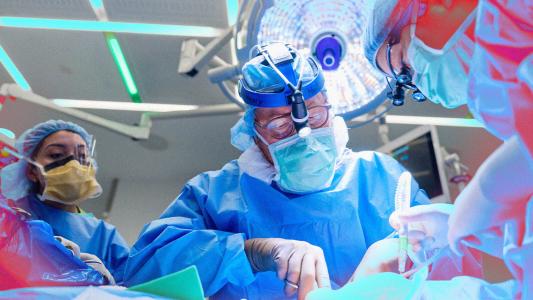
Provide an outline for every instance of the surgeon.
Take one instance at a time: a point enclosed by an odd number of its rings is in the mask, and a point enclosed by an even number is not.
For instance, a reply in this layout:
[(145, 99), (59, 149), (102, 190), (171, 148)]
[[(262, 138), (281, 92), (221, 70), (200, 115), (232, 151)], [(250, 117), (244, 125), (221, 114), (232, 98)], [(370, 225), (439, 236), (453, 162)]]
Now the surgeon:
[[(396, 82), (394, 87), (400, 90), (411, 90), (447, 108), (453, 108), (466, 104), (474, 116), (493, 134), (502, 140), (503, 144), (485, 161), (467, 187), (456, 199), (455, 207), (441, 204), (414, 208), (402, 215), (394, 215), (390, 221), (396, 228), (400, 222), (408, 222), (416, 232), (410, 242), (417, 249), (434, 249), (449, 246), (460, 255), (468, 248), (475, 248), (503, 259), (519, 285), (514, 296), (530, 300), (533, 296), (533, 232), (531, 225), (533, 221), (533, 133), (531, 125), (533, 118), (533, 4), (529, 1), (473, 1), (467, 0), (435, 1), (402, 0), (396, 1), (377, 0), (369, 5), (369, 21), (364, 40), (365, 55), (374, 66)], [(479, 290), (491, 287), (485, 283), (470, 286)], [(453, 283), (460, 284), (460, 278)]]
[(16, 142), (16, 148), (20, 158), (18, 162), (11, 164), (0, 170), (2, 192), (6, 198), (14, 200), (17, 207), (29, 213), (31, 219), (44, 221), (50, 224), (59, 241), (82, 260), (105, 273), (109, 271), (114, 279), (109, 280), (109, 283), (121, 283), (125, 264), (130, 250), (125, 241), (113, 226), (83, 211), (78, 205), (101, 194), (102, 189), (95, 176), (97, 167), (93, 156), (94, 140), (85, 129), (76, 124), (59, 120), (50, 120), (36, 125), (22, 134)]
[[(244, 65), (240, 82), (240, 95), (247, 105), (244, 115), (231, 130), (232, 144), (243, 152), (239, 158), (228, 163), (219, 170), (202, 173), (188, 182), (178, 197), (159, 218), (145, 226), (131, 252), (126, 269), (126, 285), (138, 284), (179, 270), (191, 265), (197, 266), (206, 295), (212, 299), (271, 299), (304, 298), (309, 291), (316, 287), (338, 288), (349, 280), (368, 247), (393, 232), (387, 220), (394, 209), (394, 196), (397, 179), (404, 169), (394, 159), (379, 153), (368, 151), (355, 153), (346, 148), (348, 137), (346, 125), (341, 117), (335, 117), (325, 91), (322, 71), (313, 59), (304, 57), (292, 47), (279, 42), (257, 47), (257, 54)], [(412, 197), (414, 205), (429, 202), (426, 194), (420, 190), (416, 182), (412, 182)]]

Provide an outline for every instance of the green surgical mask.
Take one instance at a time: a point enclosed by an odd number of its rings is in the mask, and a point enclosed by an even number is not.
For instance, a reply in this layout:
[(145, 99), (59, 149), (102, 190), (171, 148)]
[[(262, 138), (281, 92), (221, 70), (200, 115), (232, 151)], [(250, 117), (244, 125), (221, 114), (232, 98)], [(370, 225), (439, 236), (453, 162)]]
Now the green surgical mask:
[(411, 25), (411, 42), (408, 49), (408, 57), (411, 65), (415, 72), (413, 82), (428, 99), (447, 108), (454, 108), (467, 103), (468, 79), (469, 68), (474, 49), (474, 43), (464, 32), (469, 25), (474, 22), (475, 10), (465, 21), (450, 39), (442, 49), (434, 49), (424, 44), (424, 42), (417, 38), (415, 34), (415, 24)]
[(267, 145), (273, 160), (277, 173), (274, 180), (283, 191), (299, 194), (309, 193), (319, 191), (330, 187), (333, 180), (340, 151), (344, 151), (345, 144), (341, 147), (337, 146), (333, 127), (313, 129), (310, 135), (304, 138), (299, 137), (297, 134), (269, 145), (261, 135), (257, 133), (258, 137)]

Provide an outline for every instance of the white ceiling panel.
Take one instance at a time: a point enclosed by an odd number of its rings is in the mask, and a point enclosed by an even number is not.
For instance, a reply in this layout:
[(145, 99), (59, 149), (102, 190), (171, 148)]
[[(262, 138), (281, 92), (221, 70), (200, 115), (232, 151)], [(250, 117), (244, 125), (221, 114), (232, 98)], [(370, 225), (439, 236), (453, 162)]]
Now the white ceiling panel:
[(187, 25), (206, 26), (225, 28), (228, 25), (225, 0), (105, 0), (104, 5), (110, 20), (114, 21), (135, 22)]
[[(229, 103), (217, 87), (210, 83), (206, 75), (206, 68), (202, 69), (194, 78), (178, 74), (177, 70), (181, 46), (181, 40), (174, 37), (168, 37), (141, 35), (124, 34), (118, 34), (118, 39), (122, 46), (123, 51), (130, 65), (133, 75), (136, 80), (141, 96), (144, 102), (149, 102), (170, 103), (204, 105), (212, 104)], [(222, 58), (228, 59), (230, 53), (221, 53)], [(204, 39), (200, 41), (205, 44), (208, 42)]]
[(0, 30), (0, 42), (27, 80), (34, 91), (43, 96), (50, 98), (100, 99), (119, 101), (129, 99), (112, 57), (108, 50), (102, 33), (46, 30), (38, 30), (6, 28)]
[(27, 17), (40, 18), (76, 19), (89, 20), (95, 20), (96, 17), (91, 8), (89, 0), (0, 0), (0, 15), (5, 16)]

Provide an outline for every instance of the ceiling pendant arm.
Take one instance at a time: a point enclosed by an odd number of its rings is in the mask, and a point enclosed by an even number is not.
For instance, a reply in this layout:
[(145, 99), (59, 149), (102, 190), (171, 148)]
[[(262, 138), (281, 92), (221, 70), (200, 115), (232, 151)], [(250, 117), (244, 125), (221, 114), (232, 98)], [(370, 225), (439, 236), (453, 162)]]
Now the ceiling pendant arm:
[(51, 100), (29, 91), (24, 90), (15, 84), (3, 84), (0, 88), (0, 95), (7, 96), (13, 96), (20, 100), (39, 105), (65, 114), (73, 117), (99, 126), (108, 129), (135, 139), (148, 139), (150, 132), (150, 124), (145, 124), (148, 126), (139, 126), (129, 125), (114, 121), (89, 113), (77, 109), (61, 107), (57, 105)]

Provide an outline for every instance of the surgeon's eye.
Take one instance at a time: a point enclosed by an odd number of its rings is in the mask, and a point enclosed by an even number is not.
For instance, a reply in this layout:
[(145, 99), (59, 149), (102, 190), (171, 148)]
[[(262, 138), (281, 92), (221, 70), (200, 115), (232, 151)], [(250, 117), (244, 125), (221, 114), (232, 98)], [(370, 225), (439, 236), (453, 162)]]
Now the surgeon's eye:
[(50, 159), (57, 160), (61, 159), (65, 157), (64, 153), (50, 153), (48, 156)]
[(313, 107), (309, 109), (309, 115), (308, 119), (310, 127), (313, 128), (319, 128), (325, 125), (327, 122), (329, 118), (329, 111), (331, 107), (330, 105), (325, 105), (323, 106), (319, 106)]
[(80, 164), (85, 165), (89, 165), (90, 162), (86, 155), (82, 155), (78, 157), (78, 162), (79, 160)]
[(282, 139), (291, 135), (291, 134), (294, 130), (294, 126), (292, 120), (289, 118), (278, 118), (273, 120), (267, 125), (267, 129), (269, 132), (269, 134), (277, 139)]

